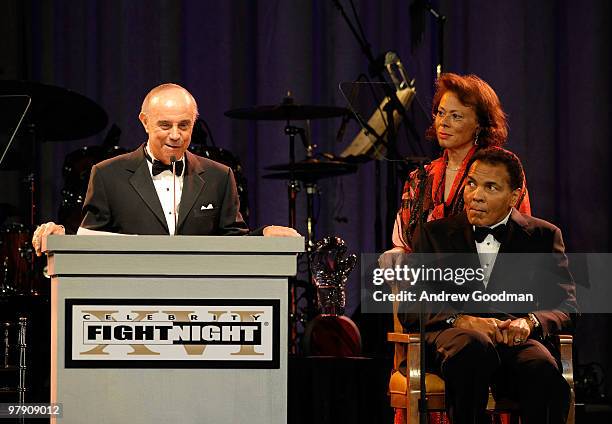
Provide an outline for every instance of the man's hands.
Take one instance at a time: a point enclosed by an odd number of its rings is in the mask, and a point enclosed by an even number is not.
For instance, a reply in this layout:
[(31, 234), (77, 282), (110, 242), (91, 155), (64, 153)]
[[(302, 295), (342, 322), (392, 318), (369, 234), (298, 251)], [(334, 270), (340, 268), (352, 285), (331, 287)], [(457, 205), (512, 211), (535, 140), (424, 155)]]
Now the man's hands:
[[(64, 226), (56, 224), (53, 222), (47, 222), (37, 227), (32, 238), (32, 244), (35, 250), (37, 256), (41, 256), (41, 251), (43, 243), (48, 235), (54, 234), (65, 235), (65, 230)], [(273, 226), (268, 226), (263, 229), (263, 235), (269, 237), (299, 237), (301, 236), (297, 231), (292, 228), (272, 225)]]
[(519, 318), (514, 320), (507, 320), (499, 324), (498, 327), (502, 332), (504, 338), (503, 343), (509, 346), (516, 346), (525, 342), (529, 336), (532, 330), (532, 325), (530, 321), (524, 318)]
[(509, 346), (516, 346), (525, 342), (532, 330), (529, 320), (522, 318), (511, 320), (510, 319), (503, 321), (493, 318), (476, 317), (468, 315), (460, 315), (455, 322), (455, 327), (458, 328), (475, 330), (488, 336), (494, 344), (505, 344)]
[(263, 230), (263, 236), (268, 237), (298, 237), (302, 236), (294, 229), (289, 227), (270, 225), (272, 226), (266, 226)]
[(37, 256), (41, 256), (41, 251), (43, 243), (49, 235), (54, 234), (63, 235), (65, 234), (65, 230), (64, 226), (56, 224), (53, 222), (47, 222), (37, 227), (33, 235), (32, 241), (32, 245), (34, 248)]
[(476, 317), (468, 315), (460, 315), (456, 320), (454, 326), (457, 328), (473, 330), (487, 335), (495, 344), (502, 343), (504, 339), (502, 332), (498, 326), (503, 322), (494, 318), (488, 318)]

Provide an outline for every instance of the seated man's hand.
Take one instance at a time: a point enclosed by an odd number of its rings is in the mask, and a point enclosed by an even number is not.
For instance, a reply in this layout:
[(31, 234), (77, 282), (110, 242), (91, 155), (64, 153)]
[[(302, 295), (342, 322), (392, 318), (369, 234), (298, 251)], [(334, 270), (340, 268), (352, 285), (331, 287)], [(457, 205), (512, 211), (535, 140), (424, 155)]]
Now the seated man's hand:
[(382, 253), (378, 259), (378, 263), (380, 268), (393, 268), (397, 265), (401, 265), (401, 260), (403, 256), (407, 252), (404, 248), (400, 247), (395, 247)]
[(270, 225), (272, 226), (266, 226), (263, 230), (263, 236), (268, 237), (298, 237), (302, 236), (294, 229), (289, 227)]
[(47, 222), (37, 227), (33, 235), (32, 241), (32, 245), (35, 250), (36, 256), (41, 256), (41, 251), (43, 243), (49, 235), (54, 234), (63, 235), (65, 234), (65, 230), (64, 226), (56, 224), (53, 222)]
[(503, 333), (498, 326), (509, 323), (509, 320), (503, 322), (497, 319), (493, 318), (476, 317), (468, 315), (460, 315), (455, 322), (454, 327), (458, 328), (474, 330), (484, 334), (488, 336), (494, 344), (504, 343)]
[(529, 336), (531, 332), (531, 328), (530, 324), (528, 320), (524, 318), (521, 318), (513, 320), (507, 320), (499, 324), (499, 328), (502, 332), (502, 334), (504, 341), (503, 343), (509, 346), (516, 346), (521, 344), (525, 342)]

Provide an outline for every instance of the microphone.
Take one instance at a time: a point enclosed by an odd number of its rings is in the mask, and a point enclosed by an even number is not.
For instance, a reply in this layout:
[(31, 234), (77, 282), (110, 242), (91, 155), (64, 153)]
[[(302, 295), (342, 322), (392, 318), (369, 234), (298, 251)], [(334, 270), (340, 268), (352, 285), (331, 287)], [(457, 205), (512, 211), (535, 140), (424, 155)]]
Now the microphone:
[(170, 157), (171, 167), (172, 165), (173, 183), (173, 212), (174, 226), (174, 230), (172, 235), (176, 235), (177, 229), (177, 224), (176, 201), (176, 163), (177, 159), (174, 155)]

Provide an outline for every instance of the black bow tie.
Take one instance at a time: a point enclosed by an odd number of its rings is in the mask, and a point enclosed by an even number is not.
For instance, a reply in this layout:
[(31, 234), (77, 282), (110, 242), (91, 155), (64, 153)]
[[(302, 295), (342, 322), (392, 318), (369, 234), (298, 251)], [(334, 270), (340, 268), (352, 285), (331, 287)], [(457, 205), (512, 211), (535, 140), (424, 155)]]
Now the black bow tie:
[(482, 243), (488, 234), (492, 234), (495, 239), (500, 243), (504, 241), (507, 231), (507, 224), (500, 224), (494, 228), (486, 227), (475, 227), (474, 234), (475, 239), (477, 243)]
[[(172, 172), (172, 164), (167, 165), (160, 161), (152, 159), (148, 153), (145, 146), (143, 146), (144, 155), (148, 161), (152, 163), (152, 175), (155, 176), (167, 170)], [(176, 175), (182, 175), (184, 165), (183, 160), (175, 161), (176, 167)]]
[[(165, 164), (162, 162), (157, 160), (153, 160), (152, 169), (152, 175), (155, 176), (167, 170), (172, 172), (172, 164)], [(176, 175), (182, 175), (183, 166), (183, 161), (181, 160), (175, 162), (176, 170)]]

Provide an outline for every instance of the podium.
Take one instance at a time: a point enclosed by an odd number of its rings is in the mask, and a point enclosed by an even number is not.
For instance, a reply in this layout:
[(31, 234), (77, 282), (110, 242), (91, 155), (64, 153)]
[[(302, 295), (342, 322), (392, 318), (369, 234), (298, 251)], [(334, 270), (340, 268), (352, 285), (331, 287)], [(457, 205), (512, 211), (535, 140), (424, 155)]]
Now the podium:
[(51, 402), (63, 405), (61, 423), (200, 423), (287, 423), (287, 377), (288, 277), (297, 274), (297, 253), (304, 251), (304, 238), (186, 236), (49, 236), (46, 247), (49, 257), (48, 271), (51, 276)]

